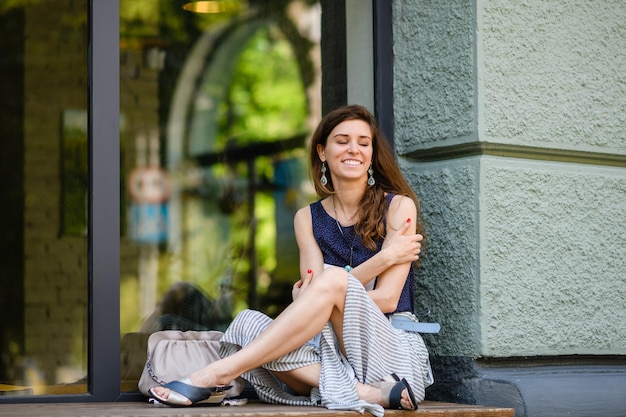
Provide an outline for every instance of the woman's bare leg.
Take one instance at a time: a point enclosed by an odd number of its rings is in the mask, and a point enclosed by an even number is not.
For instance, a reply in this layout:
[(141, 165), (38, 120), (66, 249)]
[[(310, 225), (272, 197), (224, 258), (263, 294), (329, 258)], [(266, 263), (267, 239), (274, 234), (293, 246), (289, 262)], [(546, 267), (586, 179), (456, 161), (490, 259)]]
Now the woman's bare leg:
[(278, 379), (300, 395), (306, 396), (310, 396), (310, 393), (313, 388), (318, 388), (319, 384), (319, 379), (321, 371), (321, 364), (316, 364), (294, 369), (289, 371), (283, 371), (279, 372), (273, 371), (272, 372)]
[[(258, 337), (245, 347), (232, 355), (212, 363), (189, 375), (192, 385), (203, 387), (217, 386), (226, 384), (245, 372), (277, 359), (303, 345), (318, 333), (328, 321), (332, 321), (334, 329), (342, 329), (343, 323), (343, 313), (347, 288), (347, 274), (342, 268), (329, 268), (313, 280), (307, 289), (274, 320)], [(170, 390), (157, 386), (153, 391), (162, 398), (167, 398)], [(286, 377), (296, 377), (300, 374), (290, 371)], [(307, 373), (305, 384), (312, 381), (311, 377)]]

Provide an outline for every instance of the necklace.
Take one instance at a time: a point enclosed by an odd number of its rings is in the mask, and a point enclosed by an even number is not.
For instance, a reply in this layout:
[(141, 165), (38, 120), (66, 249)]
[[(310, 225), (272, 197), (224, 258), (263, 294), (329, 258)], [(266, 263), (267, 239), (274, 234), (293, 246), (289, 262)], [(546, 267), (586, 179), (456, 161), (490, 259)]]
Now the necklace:
[[(359, 210), (358, 209), (350, 216), (348, 216), (346, 210), (345, 212), (345, 208), (343, 211), (344, 215), (347, 220), (348, 223), (352, 223), (354, 219), (357, 215)], [(333, 202), (333, 208), (335, 215), (336, 219), (338, 219), (335, 201), (334, 195), (332, 196)]]
[[(353, 253), (356, 235), (355, 231), (350, 244), (350, 256), (349, 265), (344, 266), (344, 268), (349, 274), (352, 269)], [(335, 222), (337, 226), (340, 233), (346, 242), (348, 242), (344, 232), (343, 228), (338, 221), (338, 217), (336, 207), (334, 195), (332, 197), (333, 206), (333, 210), (335, 215)], [(355, 213), (352, 218), (357, 214)]]

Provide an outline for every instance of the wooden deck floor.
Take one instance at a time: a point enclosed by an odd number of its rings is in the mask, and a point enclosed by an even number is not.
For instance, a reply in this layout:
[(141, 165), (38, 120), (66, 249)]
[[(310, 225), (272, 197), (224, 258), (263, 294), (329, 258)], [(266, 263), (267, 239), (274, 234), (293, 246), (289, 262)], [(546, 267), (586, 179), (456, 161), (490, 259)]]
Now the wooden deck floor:
[[(102, 416), (115, 417), (190, 417), (213, 416), (236, 417), (288, 417), (293, 416), (316, 417), (343, 416), (361, 416), (357, 413), (348, 411), (332, 411), (324, 408), (310, 407), (281, 406), (257, 403), (252, 403), (240, 406), (174, 408), (140, 402), (121, 402), (117, 403), (12, 404), (0, 405), (0, 417), (98, 417)], [(514, 410), (509, 408), (501, 408), (425, 401), (421, 403), (418, 410), (412, 411), (387, 410), (384, 416), (445, 417), (514, 417)]]

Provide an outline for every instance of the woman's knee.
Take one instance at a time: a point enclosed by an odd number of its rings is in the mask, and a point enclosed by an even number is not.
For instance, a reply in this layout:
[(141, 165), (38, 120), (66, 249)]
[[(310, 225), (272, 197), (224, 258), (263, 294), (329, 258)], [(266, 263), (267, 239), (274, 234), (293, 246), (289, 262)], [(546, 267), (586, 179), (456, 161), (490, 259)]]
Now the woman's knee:
[(320, 288), (333, 294), (344, 297), (347, 290), (348, 275), (344, 268), (332, 267), (324, 270), (323, 273), (313, 280)]

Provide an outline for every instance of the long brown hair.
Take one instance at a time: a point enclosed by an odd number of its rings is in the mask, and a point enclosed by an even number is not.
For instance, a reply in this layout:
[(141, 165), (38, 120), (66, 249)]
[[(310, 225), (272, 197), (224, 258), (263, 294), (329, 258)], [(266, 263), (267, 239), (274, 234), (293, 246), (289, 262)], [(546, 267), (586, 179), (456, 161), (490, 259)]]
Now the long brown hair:
[(383, 220), (386, 210), (385, 193), (399, 194), (410, 197), (415, 203), (417, 210), (417, 232), (425, 237), (421, 244), (425, 247), (426, 239), (419, 202), (417, 197), (405, 179), (400, 170), (388, 141), (380, 130), (377, 122), (373, 115), (364, 107), (359, 105), (349, 105), (333, 110), (324, 117), (314, 132), (311, 140), (310, 153), (311, 175), (316, 192), (321, 199), (333, 195), (335, 191), (331, 176), (326, 175), (328, 181), (325, 186), (320, 182), (322, 162), (319, 157), (317, 150), (318, 145), (326, 146), (327, 140), (332, 130), (341, 123), (347, 120), (361, 120), (367, 123), (371, 129), (373, 150), (372, 161), (372, 167), (374, 171), (375, 185), (367, 187), (361, 199), (359, 209), (359, 220), (355, 225), (355, 231), (365, 246), (372, 250), (376, 249), (376, 241), (385, 237), (385, 228)]

